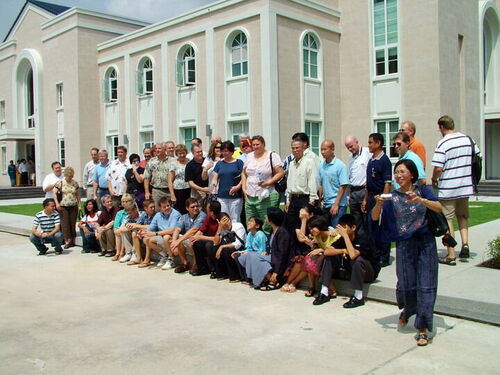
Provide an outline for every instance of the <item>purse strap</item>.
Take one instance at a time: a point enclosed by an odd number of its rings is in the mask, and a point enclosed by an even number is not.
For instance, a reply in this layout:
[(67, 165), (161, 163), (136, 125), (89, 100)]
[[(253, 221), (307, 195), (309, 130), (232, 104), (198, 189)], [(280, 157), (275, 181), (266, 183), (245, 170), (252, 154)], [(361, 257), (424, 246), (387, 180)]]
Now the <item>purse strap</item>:
[(275, 173), (274, 174), (274, 169), (272, 159), (272, 153), (273, 153), (271, 150), (270, 155), (270, 162), (272, 177), (274, 177)]

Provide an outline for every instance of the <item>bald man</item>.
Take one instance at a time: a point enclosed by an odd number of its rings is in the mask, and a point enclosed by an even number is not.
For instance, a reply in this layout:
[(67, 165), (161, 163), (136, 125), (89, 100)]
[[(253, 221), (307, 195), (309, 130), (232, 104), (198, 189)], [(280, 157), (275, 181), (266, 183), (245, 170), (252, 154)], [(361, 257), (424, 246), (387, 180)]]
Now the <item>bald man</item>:
[(365, 215), (362, 211), (361, 207), (365, 195), (366, 187), (366, 170), (368, 162), (372, 156), (367, 147), (360, 147), (358, 140), (355, 136), (347, 136), (344, 143), (346, 147), (351, 154), (348, 161), (349, 179), (349, 204), (350, 212), (354, 217), (357, 229), (366, 231), (366, 226)]
[(401, 126), (399, 131), (408, 134), (410, 138), (409, 149), (419, 156), (423, 163), (424, 169), (426, 165), (426, 150), (424, 145), (419, 140), (415, 138), (416, 131), (416, 127), (414, 123), (410, 121), (404, 121)]

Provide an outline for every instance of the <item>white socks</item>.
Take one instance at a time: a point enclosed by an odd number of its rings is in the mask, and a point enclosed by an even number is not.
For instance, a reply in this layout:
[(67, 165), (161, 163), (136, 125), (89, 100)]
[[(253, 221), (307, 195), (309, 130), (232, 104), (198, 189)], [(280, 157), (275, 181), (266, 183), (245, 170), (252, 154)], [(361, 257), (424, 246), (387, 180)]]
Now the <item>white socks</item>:
[(321, 288), (321, 294), (322, 294), (326, 296), (330, 295), (329, 294), (328, 286), (322, 285)]
[(363, 298), (363, 291), (361, 290), (355, 290), (354, 293), (354, 297), (358, 300), (362, 300)]

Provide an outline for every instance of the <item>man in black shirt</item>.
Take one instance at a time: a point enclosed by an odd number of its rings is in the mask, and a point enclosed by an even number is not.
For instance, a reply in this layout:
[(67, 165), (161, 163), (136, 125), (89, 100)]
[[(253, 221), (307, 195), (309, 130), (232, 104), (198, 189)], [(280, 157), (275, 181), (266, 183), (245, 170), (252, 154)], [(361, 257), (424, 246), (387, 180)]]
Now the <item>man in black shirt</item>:
[[(336, 232), (342, 237), (332, 244), (332, 257), (328, 253), (329, 249), (325, 250), (325, 260), (319, 280), (322, 286), (322, 289), (312, 304), (319, 305), (329, 300), (328, 287), (330, 281), (338, 269), (341, 263), (340, 257), (346, 256), (350, 261), (350, 265), (345, 271), (350, 280), (354, 293), (350, 300), (343, 305), (344, 308), (354, 308), (364, 305), (363, 290), (363, 282), (373, 282), (377, 277), (380, 270), (380, 266), (374, 257), (372, 253), (369, 239), (356, 236), (356, 231), (355, 218), (350, 214), (345, 214), (340, 218), (339, 223), (336, 228)], [(343, 254), (337, 255), (339, 249)]]
[(191, 197), (197, 199), (204, 208), (205, 197), (210, 193), (210, 189), (208, 187), (208, 180), (203, 180), (202, 176), (202, 172), (203, 168), (202, 166), (204, 159), (203, 155), (203, 151), (201, 147), (197, 145), (193, 145), (191, 151), (192, 149), (193, 159), (186, 165), (185, 174), (185, 181), (188, 182), (191, 188)]

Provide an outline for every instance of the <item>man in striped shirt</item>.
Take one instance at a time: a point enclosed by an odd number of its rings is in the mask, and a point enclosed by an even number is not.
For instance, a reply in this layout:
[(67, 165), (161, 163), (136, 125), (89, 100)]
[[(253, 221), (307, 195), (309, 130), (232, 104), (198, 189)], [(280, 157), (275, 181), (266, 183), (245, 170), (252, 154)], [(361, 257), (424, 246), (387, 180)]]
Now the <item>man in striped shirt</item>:
[(60, 230), (60, 217), (58, 213), (55, 209), (55, 202), (53, 198), (48, 198), (43, 201), (43, 210), (36, 214), (33, 222), (33, 226), (30, 238), (31, 241), (39, 252), (39, 255), (45, 255), (48, 249), (45, 244), (49, 243), (54, 247), (56, 254), (60, 254), (63, 252), (62, 245), (65, 242), (61, 231)]
[[(432, 163), (434, 167), (432, 181), (433, 187), (439, 189), (438, 197), (443, 207), (443, 212), (447, 219), (451, 235), (454, 236), (453, 219), (456, 215), (458, 223), (462, 244), (459, 258), (469, 258), (468, 233), (468, 218), (469, 214), (468, 205), (469, 196), (474, 195), (474, 190), (471, 167), (473, 154), (480, 154), (479, 148), (468, 136), (454, 130), (454, 120), (446, 115), (439, 118), (438, 123), (439, 130), (444, 137), (438, 143), (434, 153)], [(456, 265), (455, 249), (448, 246), (448, 255), (440, 259), (440, 263), (450, 265)]]

